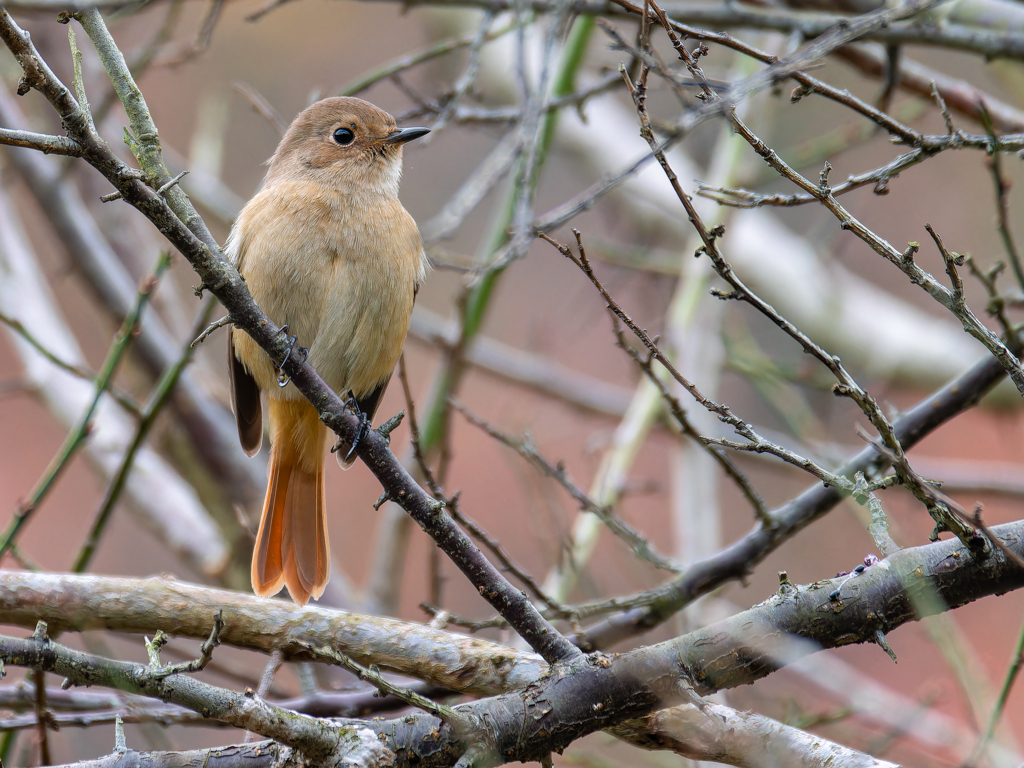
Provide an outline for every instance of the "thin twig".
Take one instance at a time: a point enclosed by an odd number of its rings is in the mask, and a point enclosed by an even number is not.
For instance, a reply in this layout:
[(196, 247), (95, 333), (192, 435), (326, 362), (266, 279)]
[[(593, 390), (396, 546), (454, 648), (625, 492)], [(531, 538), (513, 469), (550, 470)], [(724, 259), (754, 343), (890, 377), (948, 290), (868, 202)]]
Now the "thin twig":
[[(262, 699), (266, 699), (273, 685), (274, 679), (284, 662), (284, 656), (281, 650), (277, 649), (272, 654), (266, 665), (257, 690), (257, 695)], [(242, 743), (249, 743), (252, 739), (254, 735), (252, 731), (247, 731)]]
[(1006, 311), (1008, 307), (1012, 305), (1008, 297), (1001, 294), (996, 284), (999, 277), (1005, 269), (1005, 263), (1001, 261), (997, 262), (987, 271), (983, 271), (972, 256), (966, 255), (965, 261), (972, 275), (982, 283), (986, 290), (989, 298), (986, 311), (995, 318), (999, 323), (1005, 338), (1012, 338), (1015, 332), (1014, 327), (1009, 318)]
[(481, 21), (476, 35), (470, 45), (467, 65), (464, 71), (455, 84), (450, 97), (445, 101), (441, 111), (431, 129), (432, 133), (426, 140), (430, 140), (447, 125), (459, 103), (470, 91), (474, 86), (479, 72), (481, 51), (482, 47), (487, 41), (490, 29), (495, 17), (495, 13), (486, 13)]
[(427, 712), (458, 729), (470, 727), (467, 718), (450, 707), (438, 704), (430, 699), (410, 689), (395, 685), (384, 678), (374, 664), (369, 667), (361, 665), (346, 654), (329, 646), (316, 646), (311, 643), (302, 643), (305, 650), (315, 659), (331, 662), (341, 666), (375, 687), (383, 694), (392, 695), (410, 705)]
[[(702, 435), (690, 421), (685, 410), (679, 400), (667, 388), (654, 371), (652, 364), (653, 357), (642, 357), (634, 347), (626, 342), (617, 317), (614, 317), (614, 329), (620, 348), (624, 349), (634, 360), (652, 383), (658, 388), (660, 396), (668, 406), (670, 412), (684, 434), (706, 450), (709, 455), (717, 462), (723, 471), (736, 485), (752, 507), (756, 518), (767, 526), (775, 525), (766, 504), (748, 479), (716, 444), (716, 439)], [(746, 445), (740, 450), (746, 450)]]
[(411, 446), (415, 460), (434, 498), (443, 501), (445, 497), (422, 451), (419, 427), (416, 415), (415, 404), (410, 387), (403, 353), (399, 358), (398, 369), (399, 377), (406, 402), (406, 407), (411, 436)]
[[(93, 524), (72, 566), (72, 572), (81, 573), (87, 569), (98, 545), (115, 506), (126, 484), (137, 454), (146, 439), (156, 420), (169, 400), (182, 372), (191, 361), (194, 353), (193, 344), (187, 344), (177, 362), (165, 370), (142, 414), (133, 439), (125, 451), (117, 471), (107, 488), (103, 499), (97, 509)], [(209, 301), (201, 312), (199, 323), (203, 324), (215, 305)]]
[(52, 764), (48, 732), (51, 726), (51, 715), (47, 709), (46, 698), (45, 673), (41, 670), (35, 670), (32, 675), (35, 692), (35, 716), (40, 754), (40, 765), (47, 766)]
[(248, 695), (237, 693), (206, 684), (186, 675), (176, 675), (168, 681), (167, 669), (107, 659), (73, 650), (46, 638), (23, 639), (0, 636), (3, 657), (6, 662), (63, 675), (66, 687), (101, 684), (175, 703), (229, 724), (257, 731), (284, 744), (298, 748), (314, 759), (325, 757), (333, 751), (339, 739), (340, 728), (323, 720), (280, 708)]
[[(0, 321), (6, 325), (28, 343), (38, 352), (50, 362), (62, 370), (85, 380), (95, 382), (97, 375), (81, 366), (69, 363), (58, 357), (41, 343), (20, 321), (0, 312)], [(137, 418), (141, 418), (142, 410), (138, 403), (129, 395), (111, 383), (107, 388), (107, 392), (127, 411)]]
[(207, 326), (200, 335), (195, 338), (190, 344), (190, 348), (194, 348), (205, 341), (208, 336), (221, 327), (232, 324), (231, 319), (229, 315), (225, 315)]
[(88, 434), (93, 414), (127, 347), (141, 318), (144, 309), (161, 276), (170, 263), (170, 254), (165, 252), (160, 255), (152, 272), (140, 283), (134, 307), (125, 319), (115, 338), (105, 361), (96, 378), (95, 393), (78, 423), (66, 437), (64, 442), (44, 474), (29, 494), (18, 506), (9, 524), (0, 536), (0, 560), (15, 540), (20, 531), (48, 494)]
[(511, 573), (524, 584), (531, 593), (546, 606), (548, 610), (544, 615), (548, 618), (558, 618), (565, 619), (570, 618), (570, 612), (545, 592), (542, 586), (523, 568), (515, 563), (497, 540), (492, 537), (479, 525), (462, 514), (458, 505), (458, 494), (454, 494), (449, 506), (450, 511), (454, 518), (491, 552), (501, 562), (504, 569)]
[[(730, 546), (691, 565), (670, 583), (620, 601), (638, 601), (637, 606), (588, 628), (586, 637), (597, 647), (606, 647), (659, 625), (694, 600), (729, 581), (744, 578), (754, 566), (794, 534), (827, 513), (847, 495), (842, 489), (816, 484), (771, 512), (776, 525), (770, 529), (758, 525)], [(909, 448), (958, 414), (971, 407), (1005, 377), (1005, 371), (994, 358), (986, 357), (894, 420), (894, 428), (902, 446)], [(872, 478), (888, 465), (873, 443), (859, 452), (838, 469), (836, 475), (853, 478), (859, 471)], [(575, 606), (582, 617), (589, 606)]]
[[(1024, 368), (1016, 355), (990, 330), (973, 313), (953, 292), (916, 264), (913, 257), (917, 245), (912, 243), (906, 252), (901, 252), (860, 222), (835, 199), (827, 180), (828, 164), (818, 185), (811, 182), (786, 163), (745, 125), (735, 113), (727, 115), (737, 133), (749, 143), (755, 151), (783, 176), (808, 193), (817, 197), (824, 207), (838, 219), (842, 228), (853, 233), (873, 250), (898, 268), (915, 284), (920, 286), (959, 320), (965, 331), (982, 343), (1003, 366), (1019, 391), (1024, 395)], [(890, 448), (896, 448), (885, 434), (884, 417), (879, 410), (854, 387), (842, 393), (854, 399), (887, 441)], [(719, 272), (725, 279), (732, 271), (722, 260), (713, 244), (706, 242), (706, 252), (713, 261), (721, 264)], [(848, 376), (839, 363), (829, 364), (828, 359), (812, 352), (835, 373), (844, 387), (849, 387)], [(746, 300), (750, 293), (737, 287), (736, 297)], [(693, 207), (679, 189), (677, 193), (688, 210)], [(815, 347), (804, 345), (809, 352)]]
[[(997, 205), (998, 219), (998, 229), (1019, 286), (1024, 291), (1024, 265), (1014, 239), (1010, 224), (1009, 199), (1010, 183), (1004, 176), (1000, 151), (990, 153), (990, 167), (994, 184)], [(995, 144), (999, 143), (992, 120), (984, 101), (979, 100), (979, 110), (982, 116), (983, 125)]]
[(452, 397), (451, 405), (471, 423), (514, 451), (539, 470), (560, 484), (580, 505), (581, 509), (596, 515), (614, 535), (624, 541), (637, 556), (663, 570), (678, 572), (680, 565), (658, 553), (647, 539), (621, 519), (613, 510), (596, 503), (573, 481), (560, 462), (555, 466), (540, 454), (532, 443), (525, 440), (518, 440), (501, 432), (472, 412), (462, 403)]
[(261, 92), (248, 83), (239, 81), (232, 84), (232, 89), (244, 97), (258, 114), (273, 128), (279, 138), (283, 136), (288, 127), (288, 123), (278, 111)]
[(594, 272), (582, 246), (582, 237), (577, 230), (572, 230), (577, 237), (578, 257), (566, 246), (541, 233), (540, 237), (550, 243), (580, 268), (595, 286), (604, 299), (610, 313), (629, 328), (643, 344), (653, 359), (657, 360), (680, 385), (701, 405), (725, 423), (733, 427), (749, 443), (739, 443), (718, 438), (705, 437), (707, 443), (722, 445), (739, 450), (747, 450), (759, 453), (768, 453), (810, 473), (821, 480), (823, 484), (848, 489), (852, 488), (851, 481), (827, 470), (814, 462), (773, 443), (757, 433), (749, 423), (736, 416), (728, 406), (717, 402), (703, 395), (696, 385), (682, 375), (646, 331), (638, 326), (607, 291)]

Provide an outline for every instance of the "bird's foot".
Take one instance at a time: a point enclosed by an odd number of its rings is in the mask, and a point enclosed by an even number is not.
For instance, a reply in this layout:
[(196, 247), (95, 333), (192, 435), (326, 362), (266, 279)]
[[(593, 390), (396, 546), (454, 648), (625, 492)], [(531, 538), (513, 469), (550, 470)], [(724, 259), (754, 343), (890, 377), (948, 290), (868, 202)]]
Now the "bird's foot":
[[(354, 396), (350, 395), (345, 404), (352, 413), (360, 418), (360, 425), (355, 438), (350, 445), (345, 456), (340, 462), (343, 466), (347, 466), (350, 462), (361, 441), (368, 433), (372, 425), (370, 418), (363, 412)], [(348, 444), (341, 437), (331, 449), (332, 454), (338, 452)]]
[(296, 348), (297, 336), (287, 336), (288, 325), (281, 326), (281, 332), (285, 334), (288, 345), (283, 359), (278, 369), (278, 374), (277, 378), (279, 387), (284, 388), (290, 381), (290, 377), (285, 373), (284, 368), (294, 351), (301, 355), (302, 362), (304, 362), (308, 356), (308, 350), (300, 346)]

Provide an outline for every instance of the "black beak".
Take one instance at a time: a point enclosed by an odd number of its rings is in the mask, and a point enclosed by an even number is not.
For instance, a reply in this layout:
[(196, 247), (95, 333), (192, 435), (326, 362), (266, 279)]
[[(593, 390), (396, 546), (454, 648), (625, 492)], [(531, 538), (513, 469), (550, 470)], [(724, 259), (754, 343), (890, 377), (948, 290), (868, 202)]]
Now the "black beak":
[(412, 127), (399, 130), (385, 138), (383, 143), (392, 144), (402, 144), (421, 137), (430, 132), (430, 129), (423, 127)]

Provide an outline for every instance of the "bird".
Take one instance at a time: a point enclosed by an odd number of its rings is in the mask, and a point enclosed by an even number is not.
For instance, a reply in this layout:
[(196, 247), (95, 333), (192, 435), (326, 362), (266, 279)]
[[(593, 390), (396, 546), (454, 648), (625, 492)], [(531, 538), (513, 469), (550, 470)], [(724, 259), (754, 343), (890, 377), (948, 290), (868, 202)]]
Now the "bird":
[[(430, 132), (423, 127), (398, 128), (393, 116), (364, 100), (338, 97), (317, 101), (295, 117), (270, 160), (262, 189), (246, 204), (235, 221), (225, 247), (226, 256), (242, 275), (254, 300), (274, 323), (288, 329), (291, 354), (301, 352), (334, 391), (358, 407), (365, 427), (373, 418), (403, 347), (417, 291), (429, 268), (417, 225), (398, 199), (404, 144)], [(330, 576), (330, 550), (326, 526), (324, 468), (329, 432), (313, 407), (248, 334), (232, 326), (228, 339), (230, 398), (242, 449), (251, 458), (261, 449), (265, 411), (271, 441), (267, 490), (250, 567), (253, 592), (269, 598), (286, 586), (297, 606), (321, 597)], [(337, 459), (344, 469), (352, 465), (354, 446), (337, 444)]]

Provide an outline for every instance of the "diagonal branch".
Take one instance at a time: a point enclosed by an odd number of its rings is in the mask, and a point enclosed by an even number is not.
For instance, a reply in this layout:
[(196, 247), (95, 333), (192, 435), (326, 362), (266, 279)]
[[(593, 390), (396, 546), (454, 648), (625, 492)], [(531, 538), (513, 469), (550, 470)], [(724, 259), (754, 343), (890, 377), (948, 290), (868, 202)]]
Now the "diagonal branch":
[[(173, 186), (164, 198), (154, 188), (170, 181), (159, 155), (159, 141), (145, 103), (96, 10), (81, 14), (135, 129), (136, 153), (151, 177), (122, 163), (97, 133), (88, 116), (42, 58), (26, 32), (18, 26), (5, 9), (0, 9), (0, 35), (24, 69), (24, 83), (44, 94), (61, 116), (70, 135), (83, 146), (83, 157), (115, 186), (121, 198), (143, 213), (185, 257), (202, 280), (202, 289), (212, 292), (226, 308), (235, 326), (249, 334), (273, 359), (283, 361), (282, 368), (300, 392), (316, 406), (322, 421), (348, 443), (354, 443), (362, 424), (306, 361), (288, 354), (288, 336), (257, 307), (237, 270), (226, 259), (182, 191)], [(374, 431), (360, 441), (357, 453), (382, 483), (386, 497), (396, 500), (429, 533), (484, 597), (532, 647), (551, 663), (580, 654), (537, 610), (535, 606), (494, 567), (444, 510), (415, 481), (390, 450), (387, 436)]]
[[(587, 639), (597, 647), (604, 647), (657, 626), (697, 598), (730, 581), (743, 578), (781, 544), (834, 508), (847, 494), (843, 489), (816, 484), (770, 513), (775, 526), (757, 525), (743, 537), (715, 554), (695, 563), (671, 582), (647, 594), (644, 604), (587, 629)], [(999, 362), (991, 357), (985, 357), (964, 373), (892, 421), (895, 434), (904, 449), (909, 449), (940, 426), (974, 405), (1005, 377), (1005, 372)], [(867, 446), (835, 471), (838, 476), (853, 477), (860, 471), (870, 479), (878, 476), (888, 464), (873, 446)], [(1020, 349), (1020, 340), (1015, 340), (1010, 347)]]

